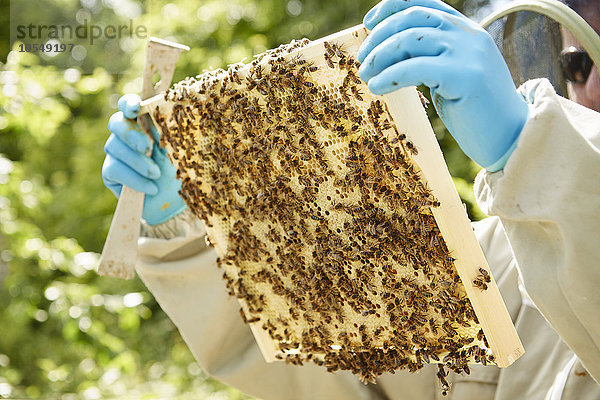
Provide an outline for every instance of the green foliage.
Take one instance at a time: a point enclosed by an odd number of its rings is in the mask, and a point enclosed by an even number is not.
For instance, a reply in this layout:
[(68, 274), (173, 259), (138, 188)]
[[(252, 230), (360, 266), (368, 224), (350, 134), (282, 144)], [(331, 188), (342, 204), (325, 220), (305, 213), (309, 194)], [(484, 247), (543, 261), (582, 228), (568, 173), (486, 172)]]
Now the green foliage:
[[(65, 398), (150, 398), (202, 398), (216, 393), (228, 398), (243, 398), (242, 394), (206, 377), (191, 355), (175, 328), (139, 280), (125, 281), (97, 276), (93, 268), (103, 244), (116, 202), (111, 193), (102, 184), (100, 170), (104, 156), (103, 146), (108, 134), (106, 124), (120, 94), (140, 91), (144, 54), (142, 41), (120, 43), (128, 50), (127, 67), (117, 75), (110, 75), (111, 52), (106, 48), (89, 46), (88, 52), (95, 65), (92, 73), (83, 75), (81, 68), (53, 65), (52, 58), (12, 51), (0, 67), (0, 290), (0, 397), (48, 398), (68, 394)], [(306, 37), (314, 39), (360, 23), (364, 14), (376, 2), (306, 0), (302, 1), (256, 0), (206, 1), (186, 0), (170, 3), (164, 0), (153, 0), (137, 21), (149, 27), (152, 35), (185, 43), (193, 49), (181, 57), (175, 79), (198, 74), (204, 69), (222, 67), (296, 38)], [(430, 107), (428, 112), (461, 195), (472, 217), (483, 217), (474, 202), (470, 185), (478, 168), (464, 156)], [(87, 1), (81, 4), (94, 4), (88, 11), (100, 23), (109, 21), (111, 14), (107, 4), (120, 3)], [(66, 9), (85, 9), (75, 0), (45, 0), (48, 4)], [(1, 43), (9, 42), (3, 32)]]

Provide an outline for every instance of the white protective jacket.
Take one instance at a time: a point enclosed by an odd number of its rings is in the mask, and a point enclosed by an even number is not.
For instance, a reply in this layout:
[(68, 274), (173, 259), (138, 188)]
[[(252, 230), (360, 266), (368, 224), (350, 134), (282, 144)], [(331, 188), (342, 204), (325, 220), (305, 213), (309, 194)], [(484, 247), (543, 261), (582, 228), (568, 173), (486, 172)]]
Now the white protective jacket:
[[(515, 150), (502, 172), (490, 173), (482, 170), (475, 180), (476, 199), (483, 211), (492, 217), (472, 224), (526, 351), (510, 368), (472, 366), (470, 376), (450, 374), (452, 389), (446, 399), (566, 399), (600, 399), (600, 312), (600, 114), (557, 96), (547, 80), (528, 81), (519, 91), (530, 104), (530, 116)], [(204, 231), (199, 221), (187, 212), (158, 227), (146, 227), (139, 244), (141, 256), (137, 272), (177, 327), (199, 362), (210, 375), (251, 395), (265, 399), (441, 399), (441, 392), (435, 375), (437, 368), (429, 366), (414, 374), (403, 371), (379, 377), (377, 385), (364, 385), (348, 372), (327, 373), (323, 368), (312, 365), (294, 366), (281, 363), (265, 364), (248, 326), (242, 323), (236, 300), (227, 296), (224, 281), (215, 265), (216, 253), (204, 244)]]

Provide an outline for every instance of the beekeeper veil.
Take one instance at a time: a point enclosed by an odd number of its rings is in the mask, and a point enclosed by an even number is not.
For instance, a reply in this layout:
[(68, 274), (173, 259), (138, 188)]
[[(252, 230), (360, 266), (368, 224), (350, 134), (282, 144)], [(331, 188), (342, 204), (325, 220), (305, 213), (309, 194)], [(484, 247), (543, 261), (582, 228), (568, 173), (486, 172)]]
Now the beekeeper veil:
[[(568, 98), (568, 82), (580, 83), (585, 82), (594, 63), (600, 69), (600, 37), (588, 23), (570, 7), (556, 0), (520, 0), (506, 4), (481, 21), (481, 25), (488, 30), (500, 49), (508, 65), (517, 87), (529, 79), (545, 77), (550, 80), (558, 94)], [(575, 10), (583, 14), (587, 11), (599, 13), (597, 2), (593, 0), (564, 0), (573, 3)], [(600, 20), (600, 14), (595, 16)]]

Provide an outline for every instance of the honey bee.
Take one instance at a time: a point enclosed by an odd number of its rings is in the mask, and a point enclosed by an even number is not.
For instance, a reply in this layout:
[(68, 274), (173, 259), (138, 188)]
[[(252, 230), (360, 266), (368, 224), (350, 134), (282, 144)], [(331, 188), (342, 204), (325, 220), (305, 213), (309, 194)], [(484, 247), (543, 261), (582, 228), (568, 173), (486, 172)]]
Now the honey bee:
[(325, 61), (327, 64), (329, 68), (335, 68), (335, 65), (331, 57), (328, 53), (325, 53), (324, 56)]
[(489, 274), (484, 268), (480, 267), (479, 266), (478, 270), (483, 281), (487, 283), (489, 283), (491, 282), (491, 278)]
[(473, 285), (483, 291), (487, 290), (488, 288), (487, 284), (483, 282), (483, 281), (477, 278), (476, 277), (473, 281)]
[(410, 152), (414, 155), (418, 155), (418, 151), (416, 147), (414, 146), (412, 142), (408, 141), (406, 142), (406, 146)]
[(362, 93), (356, 86), (352, 86), (351, 89), (356, 99), (360, 101), (363, 101)]
[(432, 333), (437, 334), (438, 330), (438, 329), (440, 326), (435, 320), (434, 318), (430, 318), (429, 320), (429, 324), (431, 328)]

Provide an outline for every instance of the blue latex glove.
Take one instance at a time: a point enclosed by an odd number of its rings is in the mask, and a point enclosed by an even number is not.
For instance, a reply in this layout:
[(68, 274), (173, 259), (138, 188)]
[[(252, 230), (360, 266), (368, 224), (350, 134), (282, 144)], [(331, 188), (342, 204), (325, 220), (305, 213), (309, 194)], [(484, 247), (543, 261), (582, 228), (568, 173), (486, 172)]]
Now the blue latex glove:
[[(176, 179), (176, 169), (167, 158), (165, 150), (158, 146), (159, 135), (155, 127), (151, 126), (155, 139), (154, 145), (136, 122), (136, 118), (140, 111), (140, 96), (130, 94), (121, 97), (118, 102), (119, 111), (111, 116), (108, 125), (111, 134), (106, 143), (104, 149), (107, 154), (102, 169), (102, 177), (105, 184), (118, 198), (124, 185), (145, 194), (143, 217), (148, 224), (155, 225), (165, 222), (185, 210), (187, 206), (178, 193), (181, 187), (181, 182)], [(145, 156), (152, 148), (152, 157)]]
[(406, 86), (425, 84), (430, 88), (433, 102), (438, 114), (465, 153), (476, 162), (490, 171), (497, 171), (503, 168), (515, 145), (528, 116), (528, 106), (518, 94), (505, 61), (493, 40), (483, 28), (440, 0), (383, 0), (364, 16), (364, 24), (371, 32), (359, 49), (358, 59), (361, 63), (359, 74), (374, 94), (381, 95)]

